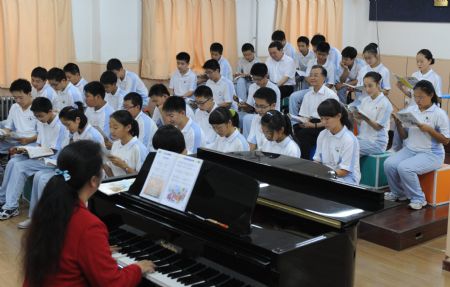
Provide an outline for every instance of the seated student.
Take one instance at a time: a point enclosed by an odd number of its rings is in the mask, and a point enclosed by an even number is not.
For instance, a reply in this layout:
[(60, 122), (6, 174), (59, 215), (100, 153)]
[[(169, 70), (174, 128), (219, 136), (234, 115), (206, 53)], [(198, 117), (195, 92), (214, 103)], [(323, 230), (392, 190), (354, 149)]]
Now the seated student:
[(106, 94), (105, 95), (105, 100), (108, 104), (110, 106), (115, 110), (119, 110), (122, 109), (123, 105), (123, 99), (126, 94), (117, 84), (117, 76), (111, 71), (104, 71), (100, 77), (100, 81), (103, 85), (105, 89)]
[(281, 43), (276, 40), (269, 45), (268, 49), (270, 57), (267, 58), (266, 63), (269, 73), (269, 79), (279, 87), (281, 95), (281, 99), (290, 96), (294, 89), (295, 81), (296, 66), (294, 60), (283, 52), (283, 47)]
[[(342, 60), (340, 51), (337, 48), (330, 46), (329, 55), (329, 62), (333, 64), (335, 73), (334, 77), (337, 78), (339, 77), (338, 74), (339, 69), (341, 60)], [(312, 37), (310, 43), (315, 54), (317, 49), (317, 48), (320, 43), (325, 42), (326, 42), (326, 38), (322, 35), (321, 34), (317, 34)]]
[(338, 180), (349, 183), (358, 184), (361, 176), (359, 162), (359, 145), (357, 140), (352, 131), (352, 127), (346, 110), (340, 102), (336, 99), (328, 99), (319, 104), (317, 109), (322, 123), (325, 129), (321, 131), (317, 139), (317, 147), (313, 159), (314, 161), (319, 162), (332, 168), (335, 172)]
[(133, 92), (128, 94), (124, 97), (123, 108), (125, 110), (127, 110), (138, 123), (139, 129), (139, 134), (138, 138), (144, 145), (148, 151), (153, 151), (152, 139), (157, 129), (156, 123), (146, 114), (142, 110), (142, 99), (138, 93)]
[(282, 45), (283, 50), (284, 54), (290, 57), (295, 61), (296, 61), (296, 52), (294, 47), (288, 42), (287, 43), (286, 37), (284, 31), (280, 30), (277, 30), (272, 33), (271, 38), (272, 42), (277, 41), (281, 43)]
[(57, 172), (51, 179), (47, 185), (33, 215), (30, 228), (25, 235), (22, 254), (23, 258), (24, 280), (23, 286), (27, 287), (36, 286), (137, 286), (144, 272), (154, 272), (154, 264), (148, 260), (140, 261), (123, 268), (117, 268), (117, 262), (112, 258), (110, 246), (108, 242), (108, 231), (104, 223), (89, 211), (86, 207), (88, 200), (97, 190), (102, 180), (102, 170), (103, 156), (101, 146), (91, 141), (82, 140), (71, 144), (62, 150), (58, 158)]
[(342, 50), (342, 60), (340, 63), (339, 76), (338, 81), (336, 84), (337, 95), (342, 103), (347, 104), (347, 93), (348, 87), (344, 83), (354, 86), (358, 83), (358, 79), (357, 79), (359, 71), (365, 66), (365, 62), (362, 60), (357, 58), (357, 51), (355, 48), (348, 46)]
[(84, 87), (88, 82), (81, 76), (79, 66), (73, 63), (68, 63), (63, 67), (63, 71), (65, 72), (67, 80), (68, 80), (79, 90), (82, 95), (84, 94)]
[[(0, 192), (0, 206), (2, 206), (0, 213), (0, 220), (5, 220), (10, 218), (19, 214), (19, 206), (18, 201), (25, 184), (26, 178), (43, 169), (52, 169), (48, 166), (40, 159), (30, 159), (26, 156), (21, 154), (22, 150), (15, 149), (14, 152), (19, 153), (10, 159), (6, 167)], [(53, 112), (51, 103), (49, 99), (42, 97), (38, 97), (33, 101), (30, 109), (38, 120), (37, 127), (38, 134), (37, 143), (40, 146), (50, 148), (59, 152), (69, 141), (69, 136), (67, 131), (60, 121), (57, 115)]]
[(0, 141), (0, 153), (7, 154), (9, 149), (14, 146), (21, 145), (27, 145), (35, 142), (37, 138), (37, 132), (36, 127), (37, 121), (31, 109), (33, 99), (31, 95), (31, 85), (26, 79), (18, 79), (11, 83), (9, 90), (14, 98), (15, 102), (11, 107), (9, 111), (8, 116), (4, 123), (3, 127), (0, 131), (0, 135), (7, 140)]
[(249, 151), (249, 145), (244, 136), (240, 133), (238, 128), (239, 120), (237, 112), (223, 107), (220, 107), (211, 112), (209, 116), (209, 122), (212, 126), (214, 130), (218, 135), (213, 143), (208, 148), (222, 152), (230, 152), (245, 151)]
[(361, 156), (366, 155), (381, 153), (385, 151), (388, 143), (388, 133), (390, 125), (390, 117), (393, 110), (392, 104), (390, 102), (381, 91), (381, 87), (380, 84), (382, 79), (381, 75), (375, 72), (368, 72), (364, 78), (364, 84), (365, 90), (368, 96), (363, 98), (359, 107), (357, 109), (370, 118), (363, 116), (357, 110), (354, 114), (355, 118), (358, 123), (358, 138)]
[(210, 47), (210, 51), (211, 59), (215, 60), (219, 63), (220, 67), (219, 71), (222, 76), (227, 79), (231, 81), (233, 80), (233, 74), (231, 66), (229, 62), (226, 58), (223, 57), (223, 45), (219, 43), (215, 42), (216, 43), (212, 43)]
[(186, 143), (186, 147), (188, 154), (195, 154), (198, 148), (205, 146), (206, 140), (205, 136), (199, 125), (186, 115), (186, 103), (182, 98), (178, 97), (169, 97), (165, 102), (162, 109), (164, 118), (164, 123), (173, 125), (179, 129), (183, 134)]
[(253, 45), (249, 43), (244, 43), (241, 49), (244, 58), (240, 58), (237, 65), (237, 71), (234, 75), (235, 79), (235, 88), (237, 97), (241, 100), (245, 102), (247, 98), (249, 87), (252, 81), (251, 79), (250, 72), (251, 69), (254, 64), (259, 62), (258, 58), (255, 55), (255, 50)]
[(107, 63), (107, 70), (111, 71), (115, 73), (118, 79), (118, 85), (125, 94), (132, 92), (136, 92), (141, 95), (143, 100), (143, 104), (145, 107), (148, 103), (148, 92), (147, 88), (143, 82), (136, 73), (129, 71), (124, 69), (120, 60), (115, 58), (111, 58)]
[(221, 68), (219, 64), (216, 60), (212, 59), (204, 62), (203, 68), (208, 78), (206, 86), (210, 87), (213, 93), (214, 101), (218, 106), (222, 106), (228, 108), (233, 108), (237, 109), (237, 104), (234, 100), (234, 87), (232, 82), (221, 74)]
[(49, 99), (51, 102), (57, 96), (56, 92), (47, 82), (47, 75), (48, 73), (46, 69), (42, 67), (37, 67), (32, 70), (31, 74), (31, 78), (32, 92), (31, 92), (33, 99), (37, 98), (38, 97), (45, 97)]
[(394, 116), (396, 127), (401, 137), (404, 141), (404, 147), (400, 150), (389, 157), (384, 164), (384, 168), (388, 181), (390, 192), (385, 194), (385, 199), (390, 200), (404, 199), (407, 198), (411, 200), (409, 206), (413, 209), (420, 209), (427, 204), (426, 200), (419, 181), (418, 175), (426, 173), (437, 169), (441, 167), (444, 161), (445, 154), (443, 145), (448, 144), (450, 136), (449, 131), (449, 120), (446, 112), (437, 106), (438, 98), (432, 84), (426, 80), (421, 80), (414, 87), (414, 98), (417, 105), (410, 107), (407, 111), (411, 113), (419, 120), (420, 124), (405, 129), (399, 119)]
[[(165, 102), (170, 96), (169, 91), (165, 85), (161, 84), (154, 84), (149, 91), (149, 96), (151, 100), (155, 107), (153, 111), (152, 118), (158, 127), (164, 125), (163, 121), (162, 112), (162, 107)], [(186, 115), (190, 118), (194, 118), (194, 113), (191, 107), (186, 103)]]
[(189, 68), (190, 58), (189, 54), (185, 52), (181, 52), (176, 55), (177, 70), (172, 74), (170, 79), (169, 86), (170, 93), (173, 95), (182, 97), (187, 100), (192, 97), (197, 84), (197, 77), (195, 73)]
[(250, 150), (259, 150), (264, 145), (267, 140), (262, 131), (261, 124), (261, 119), (264, 114), (269, 111), (275, 109), (276, 101), (276, 94), (274, 90), (270, 88), (266, 87), (261, 87), (256, 91), (254, 95), (256, 115), (252, 119), (250, 131), (247, 140), (250, 146)]
[(327, 78), (327, 70), (322, 66), (316, 65), (312, 67), (310, 74), (309, 80), (311, 87), (305, 95), (299, 112), (299, 116), (304, 118), (304, 122), (294, 126), (295, 135), (300, 143), (301, 153), (302, 158), (306, 159), (310, 159), (310, 152), (316, 143), (317, 137), (324, 127), (324, 124), (320, 122), (320, 120), (317, 109), (320, 103), (329, 98), (333, 98), (339, 100), (335, 92), (327, 87), (324, 80)]
[(261, 119), (261, 125), (262, 131), (267, 140), (260, 149), (261, 151), (266, 152), (274, 153), (282, 155), (300, 158), (301, 154), (300, 148), (293, 138), (292, 125), (291, 125), (289, 117), (276, 110), (270, 110), (263, 115)]
[(111, 136), (114, 141), (109, 155), (107, 156), (108, 160), (104, 165), (104, 169), (107, 176), (109, 177), (135, 173), (139, 171), (148, 153), (147, 148), (138, 140), (139, 132), (139, 126), (137, 122), (127, 110), (120, 110), (111, 114), (109, 121)]
[(297, 40), (298, 54), (297, 52), (296, 57), (298, 64), (298, 70), (306, 72), (307, 67), (309, 62), (315, 59), (315, 53), (309, 49), (309, 42), (310, 44), (308, 37), (304, 36), (300, 36)]
[(80, 92), (71, 82), (67, 80), (66, 76), (63, 70), (55, 67), (48, 71), (48, 79), (50, 86), (57, 92), (57, 96), (53, 98), (52, 102), (53, 110), (58, 113), (63, 107), (70, 106), (77, 107), (77, 102), (84, 104), (83, 96)]
[(208, 146), (216, 140), (217, 135), (213, 128), (209, 122), (209, 117), (212, 111), (218, 107), (215, 102), (213, 97), (212, 90), (208, 86), (202, 85), (197, 87), (194, 93), (195, 98), (195, 102), (198, 108), (195, 113), (194, 120), (201, 128), (205, 136), (206, 145)]
[[(90, 140), (98, 143), (103, 147), (105, 147), (104, 139), (100, 132), (89, 124), (87, 118), (84, 113), (84, 109), (80, 104), (80, 108), (66, 107), (61, 110), (59, 114), (59, 118), (62, 123), (73, 136), (72, 138), (73, 142), (81, 140)], [(39, 171), (34, 174), (29, 209), (28, 218), (17, 225), (19, 229), (25, 229), (29, 227), (31, 223), (31, 218), (34, 210), (38, 202), (41, 197), (46, 184), (55, 173), (56, 167), (52, 169), (44, 169)]]

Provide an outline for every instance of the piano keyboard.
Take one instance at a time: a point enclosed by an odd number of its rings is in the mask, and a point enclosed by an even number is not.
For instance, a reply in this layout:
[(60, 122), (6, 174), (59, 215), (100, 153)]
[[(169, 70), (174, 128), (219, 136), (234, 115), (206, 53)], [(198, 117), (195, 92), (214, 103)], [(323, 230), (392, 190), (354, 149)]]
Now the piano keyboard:
[(199, 260), (185, 258), (180, 254), (166, 248), (141, 235), (137, 235), (121, 228), (110, 231), (110, 245), (119, 247), (121, 249), (111, 255), (116, 260), (119, 266), (124, 267), (141, 260), (151, 260), (155, 265), (155, 272), (145, 274), (145, 278), (159, 286), (176, 287), (186, 286), (199, 287), (210, 287), (214, 286), (221, 287), (248, 287), (254, 285), (246, 283), (239, 279), (224, 273)]

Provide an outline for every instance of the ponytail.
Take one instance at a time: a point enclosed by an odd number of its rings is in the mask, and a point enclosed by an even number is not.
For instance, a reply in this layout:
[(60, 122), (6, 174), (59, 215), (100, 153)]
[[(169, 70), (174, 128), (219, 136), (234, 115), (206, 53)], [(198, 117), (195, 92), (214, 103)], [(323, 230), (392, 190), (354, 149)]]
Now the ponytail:
[(288, 116), (283, 114), (280, 112), (276, 110), (269, 110), (261, 119), (261, 125), (265, 126), (266, 127), (271, 131), (280, 131), (283, 127), (284, 131), (285, 136), (292, 136), (293, 134), (291, 122)]
[(59, 114), (59, 118), (62, 119), (73, 121), (75, 121), (77, 117), (80, 118), (79, 129), (84, 129), (88, 121), (87, 117), (84, 113), (84, 109), (82, 105), (77, 107), (79, 108), (78, 109), (71, 106), (64, 107), (60, 112)]
[(109, 116), (124, 126), (130, 125), (132, 127), (131, 128), (129, 132), (134, 138), (134, 136), (138, 137), (139, 135), (139, 126), (137, 122), (128, 111), (124, 110), (119, 110), (115, 112)]
[(338, 114), (342, 114), (341, 115), (340, 121), (342, 125), (347, 127), (350, 131), (353, 127), (349, 119), (348, 113), (346, 109), (341, 103), (334, 99), (327, 99), (320, 104), (317, 109), (318, 113), (320, 117), (334, 117), (338, 115)]
[(414, 91), (418, 89), (422, 91), (431, 97), (431, 102), (435, 104), (438, 104), (438, 97), (435, 91), (434, 87), (431, 82), (430, 82), (426, 80), (422, 80), (418, 82), (417, 82), (413, 89)]
[(211, 125), (216, 124), (225, 124), (231, 121), (232, 125), (235, 127), (239, 127), (239, 117), (238, 113), (234, 110), (232, 109), (228, 109), (224, 107), (219, 107), (215, 109), (211, 112), (211, 113), (208, 120)]
[(378, 51), (378, 45), (374, 43), (372, 43), (368, 44), (365, 48), (364, 47), (363, 54), (365, 53), (369, 53), (374, 55), (377, 56), (379, 52), (378, 53), (379, 49)]
[(426, 49), (422, 49), (416, 54), (420, 54), (423, 55), (426, 59), (430, 61), (430, 65), (433, 65), (435, 63), (435, 59), (434, 59), (432, 54), (430, 50)]

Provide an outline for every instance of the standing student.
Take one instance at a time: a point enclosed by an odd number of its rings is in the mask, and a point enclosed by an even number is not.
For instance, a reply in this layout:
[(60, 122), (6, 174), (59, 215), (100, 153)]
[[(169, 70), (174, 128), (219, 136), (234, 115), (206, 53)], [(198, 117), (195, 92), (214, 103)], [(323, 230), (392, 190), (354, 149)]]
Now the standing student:
[(327, 99), (318, 106), (318, 113), (325, 129), (321, 131), (318, 137), (316, 151), (312, 160), (319, 162), (332, 168), (335, 172), (338, 180), (349, 183), (358, 184), (361, 178), (359, 162), (359, 146), (358, 141), (352, 132), (352, 127), (346, 110), (340, 102), (336, 99)]
[(126, 94), (117, 84), (117, 76), (111, 71), (104, 71), (100, 77), (100, 81), (103, 85), (105, 89), (105, 100), (114, 110), (118, 110), (122, 109), (123, 103), (123, 99)]
[(342, 56), (342, 60), (340, 63), (339, 76), (338, 81), (336, 84), (336, 88), (337, 94), (339, 98), (342, 103), (347, 104), (347, 96), (348, 86), (344, 85), (344, 83), (349, 85), (356, 86), (358, 82), (357, 78), (360, 70), (366, 65), (363, 60), (357, 58), (357, 51), (354, 47), (348, 46), (343, 49), (341, 54)]
[(204, 62), (203, 68), (208, 78), (206, 85), (212, 89), (213, 95), (215, 103), (219, 106), (223, 106), (227, 108), (233, 108), (237, 109), (237, 103), (233, 101), (234, 95), (234, 87), (232, 82), (227, 78), (222, 75), (221, 71), (221, 67), (217, 61), (213, 59)]
[(170, 124), (175, 126), (182, 132), (185, 139), (186, 144), (186, 148), (189, 154), (195, 154), (198, 148), (205, 146), (206, 141), (205, 136), (199, 125), (190, 118), (186, 116), (186, 103), (182, 98), (178, 97), (169, 97), (165, 102), (162, 109), (163, 110), (164, 122), (166, 124)]
[(57, 96), (56, 92), (47, 82), (47, 77), (48, 73), (46, 69), (42, 67), (37, 67), (32, 70), (31, 74), (31, 78), (32, 92), (31, 92), (33, 99), (37, 98), (38, 97), (45, 97), (49, 99), (51, 102)]
[(195, 98), (195, 102), (198, 108), (195, 112), (194, 118), (193, 118), (195, 122), (199, 125), (203, 132), (205, 136), (205, 140), (207, 146), (216, 141), (217, 135), (213, 128), (209, 122), (209, 118), (212, 111), (218, 108), (214, 100), (212, 91), (207, 85), (202, 85), (197, 87), (194, 93)]
[(244, 136), (240, 133), (238, 128), (239, 120), (237, 112), (223, 107), (219, 107), (212, 112), (209, 116), (209, 122), (212, 126), (214, 130), (218, 135), (215, 140), (210, 146), (211, 149), (216, 150), (222, 152), (228, 152), (249, 151), (249, 145)]
[(270, 57), (266, 60), (266, 64), (268, 68), (269, 74), (269, 79), (279, 87), (281, 94), (282, 99), (289, 96), (293, 92), (295, 83), (295, 79), (296, 67), (294, 60), (283, 52), (283, 47), (281, 43), (277, 41), (275, 41), (270, 44), (268, 48)]
[(234, 75), (235, 79), (235, 86), (237, 97), (241, 100), (245, 102), (247, 100), (247, 96), (249, 91), (249, 87), (252, 81), (251, 78), (250, 71), (252, 67), (255, 63), (258, 63), (258, 59), (255, 55), (255, 50), (253, 45), (249, 43), (244, 43), (241, 49), (244, 58), (239, 59), (237, 67), (237, 71)]
[(309, 62), (315, 59), (315, 53), (311, 50), (309, 49), (309, 45), (310, 43), (308, 37), (304, 36), (300, 36), (297, 40), (298, 53), (296, 54), (296, 58), (298, 62), (298, 69), (301, 71), (306, 72), (307, 67)]
[[(338, 73), (340, 65), (341, 60), (342, 60), (340, 51), (335, 47), (330, 46), (329, 55), (329, 62), (333, 64), (335, 73), (334, 77), (338, 79)], [(317, 49), (317, 48), (320, 43), (325, 42), (326, 42), (326, 37), (320, 34), (317, 34), (312, 37), (310, 43), (315, 54)]]
[(107, 176), (109, 177), (135, 173), (139, 171), (148, 153), (147, 148), (138, 140), (139, 132), (139, 126), (137, 122), (127, 110), (120, 110), (111, 114), (109, 121), (111, 136), (114, 140), (110, 154), (107, 156), (108, 160), (104, 165), (104, 169)]
[(146, 114), (142, 110), (142, 99), (139, 94), (133, 92), (126, 95), (124, 99), (123, 108), (125, 110), (127, 110), (138, 123), (139, 129), (139, 134), (138, 138), (144, 145), (148, 151), (153, 151), (152, 139), (157, 129), (156, 123)]
[(261, 119), (261, 123), (262, 131), (267, 140), (260, 149), (261, 151), (299, 158), (301, 157), (301, 152), (298, 144), (294, 141), (293, 137), (292, 126), (289, 117), (276, 110), (270, 110), (263, 115)]
[(144, 272), (154, 272), (154, 264), (149, 261), (140, 261), (123, 268), (117, 268), (117, 262), (112, 258), (108, 238), (108, 231), (104, 223), (89, 211), (86, 207), (88, 200), (97, 190), (102, 180), (102, 169), (103, 156), (100, 145), (90, 141), (83, 140), (71, 144), (62, 150), (57, 160), (57, 171), (46, 187), (32, 217), (32, 224), (24, 236), (23, 254), (24, 287), (42, 286), (137, 286)]
[(382, 92), (380, 83), (382, 79), (381, 75), (376, 72), (368, 72), (364, 77), (364, 84), (365, 90), (368, 96), (363, 98), (357, 112), (355, 112), (355, 118), (358, 123), (358, 138), (361, 156), (381, 153), (385, 151), (388, 143), (388, 132), (390, 124), (390, 118), (393, 108), (390, 102)]
[(286, 37), (284, 31), (280, 30), (277, 30), (273, 32), (271, 36), (271, 39), (273, 42), (276, 41), (280, 42), (282, 45), (283, 50), (284, 54), (290, 57), (295, 61), (296, 59), (296, 52), (294, 47), (288, 42), (287, 43)]
[(66, 77), (66, 78), (78, 89), (83, 96), (84, 92), (84, 87), (88, 82), (81, 76), (79, 66), (73, 63), (67, 63), (63, 68), (64, 73), (65, 71)]
[(413, 209), (422, 209), (427, 203), (419, 181), (418, 175), (426, 173), (437, 169), (441, 167), (444, 161), (445, 154), (443, 145), (448, 144), (450, 136), (449, 131), (449, 120), (446, 112), (441, 109), (437, 106), (438, 98), (431, 82), (425, 80), (421, 80), (414, 86), (414, 98), (417, 105), (411, 106), (407, 111), (411, 113), (418, 119), (420, 123), (405, 129), (400, 121), (394, 116), (397, 129), (399, 134), (404, 141), (404, 147), (400, 150), (389, 157), (384, 164), (384, 168), (388, 181), (390, 192), (385, 194), (385, 199), (390, 200), (395, 200), (405, 198), (409, 198), (410, 202), (409, 206)]
[(111, 71), (115, 73), (118, 79), (118, 86), (123, 90), (125, 94), (132, 92), (136, 92), (141, 95), (143, 101), (143, 105), (148, 105), (148, 92), (147, 88), (143, 82), (137, 74), (133, 72), (124, 69), (122, 64), (120, 60), (115, 58), (111, 58), (107, 63), (107, 70)]
[(170, 93), (175, 96), (180, 96), (187, 100), (192, 97), (193, 94), (196, 87), (197, 78), (195, 73), (189, 68), (190, 60), (190, 55), (185, 52), (181, 52), (176, 55), (177, 70), (172, 74), (170, 79), (169, 86)]
[(220, 74), (225, 78), (232, 82), (233, 78), (233, 74), (231, 66), (229, 62), (226, 58), (223, 57), (223, 45), (220, 43), (214, 42), (216, 43), (212, 43), (210, 47), (210, 51), (211, 59), (215, 60), (219, 63), (220, 67)]
[(55, 67), (48, 71), (48, 79), (50, 86), (57, 92), (57, 96), (53, 98), (52, 103), (53, 108), (56, 112), (60, 111), (63, 107), (70, 106), (77, 107), (77, 102), (84, 104), (82, 93), (68, 80), (63, 70)]

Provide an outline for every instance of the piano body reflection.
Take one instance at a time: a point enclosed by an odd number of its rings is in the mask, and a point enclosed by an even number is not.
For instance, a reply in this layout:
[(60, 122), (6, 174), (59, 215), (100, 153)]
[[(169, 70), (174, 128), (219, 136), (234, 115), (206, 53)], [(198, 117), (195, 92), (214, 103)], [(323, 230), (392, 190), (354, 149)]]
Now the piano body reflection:
[(106, 223), (110, 231), (110, 244), (119, 246), (121, 250), (113, 255), (122, 267), (139, 260), (146, 259), (153, 260), (157, 267), (155, 273), (146, 275), (141, 286), (353, 286), (357, 227), (358, 220), (386, 207), (382, 193), (339, 182), (333, 179), (329, 169), (314, 162), (258, 152), (251, 152), (224, 154), (201, 148), (197, 154), (204, 162), (186, 210), (182, 212), (163, 206), (140, 197), (135, 193), (127, 192), (110, 196), (97, 192), (90, 203), (91, 210)]

